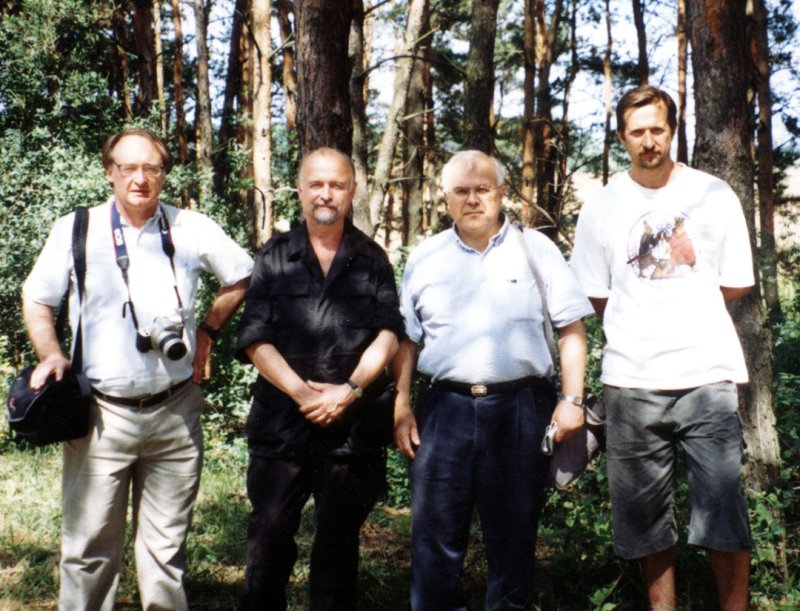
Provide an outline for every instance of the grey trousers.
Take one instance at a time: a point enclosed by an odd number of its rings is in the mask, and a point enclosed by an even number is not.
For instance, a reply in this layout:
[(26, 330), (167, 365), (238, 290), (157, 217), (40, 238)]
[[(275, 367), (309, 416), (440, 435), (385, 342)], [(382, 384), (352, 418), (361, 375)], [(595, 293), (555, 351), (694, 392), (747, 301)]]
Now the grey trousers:
[(162, 404), (142, 409), (121, 406), (98, 399), (93, 407), (91, 432), (84, 438), (64, 443), (63, 452), (63, 524), (62, 529), (60, 611), (112, 611), (119, 580), (125, 536), (129, 491), (131, 491), (137, 573), (143, 610), (184, 610), (188, 608), (182, 582), (186, 567), (186, 541), (198, 488), (202, 462), (203, 440), (199, 417), (204, 405), (200, 386), (190, 383)]

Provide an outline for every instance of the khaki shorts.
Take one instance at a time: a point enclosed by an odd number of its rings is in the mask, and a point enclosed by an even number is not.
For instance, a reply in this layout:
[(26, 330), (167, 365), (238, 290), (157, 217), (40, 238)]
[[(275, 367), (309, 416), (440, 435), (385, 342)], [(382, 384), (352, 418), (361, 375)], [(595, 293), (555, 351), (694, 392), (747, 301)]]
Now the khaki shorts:
[(732, 382), (721, 382), (690, 389), (664, 391), (605, 386), (604, 396), (607, 409), (607, 451), (615, 553), (624, 558), (638, 558), (662, 551), (674, 545), (678, 539), (673, 507), (676, 454), (678, 444), (683, 448), (688, 472), (690, 512), (688, 539), (690, 544), (722, 551), (750, 550), (751, 542), (747, 516), (747, 506), (740, 479), (743, 461), (743, 448), (736, 387)]

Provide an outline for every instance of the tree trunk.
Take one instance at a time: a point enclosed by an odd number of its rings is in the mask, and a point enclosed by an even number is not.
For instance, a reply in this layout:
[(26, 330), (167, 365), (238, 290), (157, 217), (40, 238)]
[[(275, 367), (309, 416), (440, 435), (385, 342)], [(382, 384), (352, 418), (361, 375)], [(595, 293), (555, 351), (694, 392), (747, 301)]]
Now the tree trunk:
[(133, 0), (134, 41), (137, 58), (137, 72), (138, 90), (136, 98), (135, 112), (139, 116), (147, 116), (150, 111), (152, 102), (158, 97), (155, 59), (156, 55), (155, 46), (155, 38), (153, 30), (152, 0)]
[(638, 50), (638, 59), (637, 63), (638, 83), (641, 85), (647, 84), (649, 79), (649, 64), (647, 54), (647, 50), (646, 29), (644, 17), (644, 0), (632, 0), (634, 21), (637, 34)]
[(254, 169), (252, 152), (254, 148), (253, 133), (252, 127), (254, 118), (254, 95), (255, 91), (254, 78), (256, 74), (256, 68), (254, 64), (257, 60), (256, 51), (251, 29), (245, 26), (250, 19), (252, 3), (256, 0), (247, 0), (242, 4), (243, 14), (243, 20), (238, 41), (237, 53), (239, 60), (240, 72), (239, 89), (236, 97), (237, 115), (235, 123), (235, 142), (244, 154), (245, 161), (239, 171), (238, 175), (240, 187), (236, 194), (238, 204), (244, 211), (253, 211), (255, 204), (255, 191), (251, 186), (254, 182)]
[(355, 171), (355, 179), (358, 186), (353, 203), (353, 214), (355, 226), (368, 234), (372, 230), (369, 212), (368, 153), (368, 125), (366, 113), (366, 97), (368, 74), (365, 70), (364, 45), (364, 30), (365, 14), (362, 0), (353, 0), (353, 16), (350, 30), (348, 55), (352, 70), (349, 84), (351, 113), (353, 130), (352, 155)]
[(610, 171), (610, 152), (614, 134), (611, 123), (612, 121), (612, 65), (611, 67), (612, 57), (613, 42), (612, 33), (612, 22), (610, 8), (610, 0), (605, 0), (605, 8), (604, 12), (606, 25), (607, 40), (603, 63), (604, 99), (605, 127), (602, 161), (602, 182), (604, 186), (608, 183)]
[(228, 60), (219, 133), (219, 141), (218, 150), (214, 157), (215, 193), (223, 200), (226, 196), (226, 181), (230, 170), (228, 166), (229, 151), (234, 143), (236, 127), (236, 102), (241, 90), (242, 78), (242, 39), (248, 35), (244, 33), (244, 24), (249, 13), (248, 0), (236, 0), (233, 11)]
[(535, 91), (536, 56), (536, 37), (535, 0), (525, 0), (523, 31), (524, 70), (524, 100), (522, 134), (522, 154), (521, 185), (520, 194), (522, 199), (521, 210), (521, 222), (526, 226), (532, 226), (534, 218), (535, 168), (534, 137)]
[(161, 132), (166, 138), (167, 132), (167, 120), (168, 118), (164, 90), (164, 73), (163, 56), (162, 33), (161, 10), (161, 4), (160, 0), (155, 0), (153, 8), (154, 31), (155, 47), (155, 67), (157, 96), (160, 118)]
[(563, 113), (560, 123), (559, 135), (560, 141), (558, 160), (559, 160), (556, 188), (553, 194), (555, 202), (558, 206), (557, 230), (562, 233), (561, 220), (561, 210), (569, 182), (569, 174), (567, 164), (571, 151), (571, 135), (569, 117), (569, 110), (572, 90), (579, 68), (577, 25), (577, 18), (578, 0), (572, 0), (569, 22), (570, 26), (570, 63), (568, 68), (562, 105)]
[[(176, 116), (176, 122), (175, 127), (178, 144), (178, 158), (181, 164), (186, 164), (188, 160), (188, 148), (186, 136), (186, 125), (183, 82), (183, 38), (180, 0), (171, 0), (173, 25), (175, 36), (175, 54), (173, 63), (174, 100)], [(188, 199), (183, 201), (183, 206), (187, 207)]]
[(427, 11), (427, 0), (410, 0), (405, 36), (403, 56), (398, 59), (395, 71), (394, 94), (386, 119), (385, 129), (380, 143), (370, 192), (369, 209), (373, 236), (380, 221), (380, 209), (389, 184), (392, 163), (399, 133), (401, 114), (406, 104), (410, 79), (414, 61), (410, 56), (415, 55)]
[(558, 149), (555, 143), (552, 115), (550, 73), (557, 56), (557, 38), (561, 22), (563, 4), (562, 0), (557, 0), (553, 5), (549, 25), (546, 18), (545, 0), (535, 0), (537, 81), (536, 86), (536, 109), (534, 125), (534, 146), (536, 177), (536, 213), (534, 217), (534, 225), (541, 228), (549, 237), (554, 238), (557, 232), (559, 211), (554, 200), (556, 167), (558, 167)]
[[(406, 117), (404, 125), (405, 138), (404, 157), (405, 179), (403, 183), (402, 213), (403, 219), (403, 231), (402, 242), (404, 246), (414, 245), (419, 237), (423, 235), (423, 216), (425, 180), (426, 134), (427, 116), (429, 111), (426, 107), (425, 73), (430, 55), (430, 38), (426, 37), (417, 47), (416, 54), (420, 59), (414, 62), (410, 79), (406, 108)], [(428, 11), (426, 10), (422, 30), (427, 33), (430, 28)]]
[[(752, 243), (755, 252), (753, 169), (750, 147), (752, 142), (747, 104), (750, 64), (744, 25), (745, 21), (744, 3), (721, 0), (690, 0), (692, 55), (695, 89), (696, 139), (693, 160), (697, 166), (727, 181), (737, 193), (743, 206)], [(765, 492), (771, 491), (780, 485), (780, 455), (773, 408), (771, 331), (760, 305), (757, 287), (749, 296), (734, 303), (732, 312), (746, 356), (751, 383), (742, 389), (740, 404), (744, 438), (750, 460), (747, 467), (748, 489)], [(776, 563), (785, 573), (785, 563), (776, 557)], [(774, 517), (781, 524), (781, 515)]]
[(757, 180), (761, 245), (759, 257), (763, 292), (769, 320), (774, 323), (782, 319), (781, 305), (778, 290), (778, 277), (774, 222), (773, 147), (772, 128), (772, 104), (770, 82), (769, 46), (766, 9), (763, 0), (753, 0), (752, 25), (754, 75), (758, 106), (757, 131)]
[(297, 120), (299, 145), (302, 155), (322, 146), (334, 147), (347, 154), (351, 154), (352, 140), (352, 122), (350, 109), (348, 51), (349, 32), (352, 14), (352, 1), (331, 2), (324, 0), (296, 0), (295, 7), (297, 77)]
[(678, 120), (677, 143), (677, 161), (688, 165), (688, 144), (686, 126), (687, 86), (687, 56), (688, 52), (687, 27), (686, 0), (678, 0), (678, 19), (676, 31), (676, 35), (678, 46)]
[(491, 122), (494, 86), (494, 49), (496, 34), (497, 15), (499, 0), (472, 0), (472, 14), (470, 26), (470, 44), (466, 72), (464, 115), (464, 148), (480, 150), (488, 154), (492, 153), (494, 146), (493, 129)]
[(256, 250), (270, 238), (272, 231), (271, 143), (270, 125), (271, 75), (270, 5), (269, 0), (253, 0), (251, 28), (254, 41), (255, 56), (252, 64), (254, 71), (253, 142), (253, 166), (254, 188), (253, 207), (251, 211), (251, 243)]
[(275, 0), (282, 45), (282, 79), (285, 104), (286, 126), (288, 131), (292, 131), (296, 128), (297, 112), (297, 84), (295, 70), (294, 52), (291, 43), (293, 36), (292, 25), (288, 16), (294, 11), (291, 0)]
[(210, 0), (194, 0), (194, 7), (196, 27), (196, 37), (198, 72), (197, 76), (196, 137), (197, 164), (199, 173), (199, 204), (201, 208), (209, 204), (212, 195), (213, 177), (213, 167), (212, 158), (213, 144), (209, 79), (209, 55), (207, 41), (207, 32)]
[(115, 7), (112, 14), (112, 26), (116, 42), (115, 46), (117, 63), (115, 72), (117, 73), (119, 82), (119, 95), (122, 101), (123, 121), (128, 122), (132, 119), (133, 113), (131, 95), (129, 87), (130, 68), (126, 49), (127, 33), (124, 12), (122, 7)]

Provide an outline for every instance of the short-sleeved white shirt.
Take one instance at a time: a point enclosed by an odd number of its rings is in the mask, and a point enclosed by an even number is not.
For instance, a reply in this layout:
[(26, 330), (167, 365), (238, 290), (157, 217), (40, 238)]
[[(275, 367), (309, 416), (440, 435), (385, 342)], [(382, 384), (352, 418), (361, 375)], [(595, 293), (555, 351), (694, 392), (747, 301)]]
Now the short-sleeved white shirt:
[(690, 388), (727, 379), (742, 384), (748, 377), (742, 350), (732, 321), (725, 306), (720, 287), (748, 287), (754, 282), (750, 244), (740, 202), (731, 188), (722, 180), (683, 165), (673, 180), (661, 189), (647, 189), (632, 180), (627, 173), (616, 176), (596, 197), (585, 204), (580, 212), (571, 265), (582, 287), (588, 296), (609, 299), (604, 314), (605, 346), (601, 380), (608, 385), (632, 388), (669, 389)]
[[(187, 355), (173, 362), (156, 350), (141, 354), (135, 346), (136, 332), (129, 313), (123, 318), (123, 304), (128, 300), (128, 291), (117, 263), (112, 239), (111, 218), (112, 198), (105, 203), (90, 209), (86, 249), (87, 264), (84, 300), (82, 308), (83, 360), (84, 371), (97, 389), (113, 396), (128, 397), (156, 393), (191, 376), (195, 341), (195, 301), (200, 271), (215, 275), (224, 287), (251, 276), (252, 258), (213, 222), (202, 214), (165, 205), (140, 229), (129, 226), (122, 217), (121, 222), (129, 258), (130, 292), (140, 326), (146, 325), (157, 316), (172, 315), (177, 308), (175, 281), (168, 257), (163, 251), (157, 216), (166, 211), (175, 248), (174, 258), (180, 296), (184, 306), (185, 328), (183, 338), (188, 347)], [(56, 308), (69, 288), (70, 319), (74, 334), (77, 322), (78, 300), (71, 247), (74, 213), (56, 220), (45, 245), (23, 287), (25, 298)]]
[[(401, 290), (401, 309), (409, 339), (423, 343), (418, 360), (419, 371), (433, 378), (468, 383), (489, 383), (513, 380), (529, 376), (550, 376), (553, 372), (553, 364), (544, 336), (541, 298), (532, 272), (514, 227), (506, 221), (482, 253), (460, 241), (456, 230), (451, 228), (425, 241), (412, 251), (405, 269)], [(524, 236), (546, 286), (548, 308), (553, 326), (562, 327), (593, 313), (591, 305), (581, 290), (559, 250), (549, 239), (536, 231), (525, 230)]]

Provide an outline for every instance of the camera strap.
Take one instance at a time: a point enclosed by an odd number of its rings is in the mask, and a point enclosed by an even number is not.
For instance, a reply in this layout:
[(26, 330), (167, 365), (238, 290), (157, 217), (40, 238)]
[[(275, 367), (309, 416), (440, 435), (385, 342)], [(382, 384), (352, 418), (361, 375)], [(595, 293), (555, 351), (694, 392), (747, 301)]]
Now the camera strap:
[[(139, 327), (130, 290), (128, 271), (130, 262), (121, 223), (120, 215), (115, 202), (111, 206), (111, 217), (112, 239), (115, 251), (116, 262), (121, 271), (128, 293), (128, 299), (123, 305), (122, 313), (123, 319), (126, 315), (126, 310), (130, 310), (131, 318), (135, 328), (138, 333)], [(174, 260), (175, 248), (167, 215), (163, 208), (159, 205), (158, 212), (158, 218), (159, 230), (163, 251), (169, 260), (174, 280), (174, 288), (179, 309), (183, 312), (183, 304), (179, 293), (177, 275)]]

